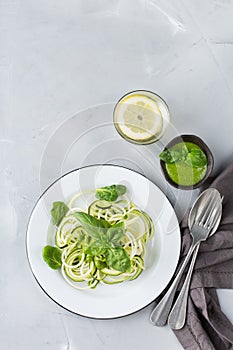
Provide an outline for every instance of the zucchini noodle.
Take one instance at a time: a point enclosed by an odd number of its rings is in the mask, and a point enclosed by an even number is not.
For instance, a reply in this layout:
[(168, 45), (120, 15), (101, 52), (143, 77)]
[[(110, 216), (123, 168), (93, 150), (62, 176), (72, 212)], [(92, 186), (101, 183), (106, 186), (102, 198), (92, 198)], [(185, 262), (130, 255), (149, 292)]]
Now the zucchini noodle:
[[(129, 199), (126, 195), (122, 195), (115, 201), (107, 201), (95, 198), (95, 191), (81, 192), (72, 197), (68, 204), (69, 210), (61, 221), (55, 232), (55, 241), (56, 245), (62, 252), (61, 258), (62, 264), (61, 269), (61, 273), (66, 282), (78, 290), (93, 289), (99, 284), (113, 284), (120, 283), (127, 280), (130, 281), (136, 279), (142, 272), (145, 268), (144, 263), (144, 259), (146, 252), (146, 245), (154, 233), (154, 226), (150, 217), (133, 203)], [(93, 240), (74, 214), (81, 211), (88, 214), (98, 219), (102, 219), (108, 222), (111, 226), (120, 223), (124, 223), (124, 234), (119, 243), (129, 256), (130, 262), (130, 267), (126, 272), (122, 272), (109, 267), (106, 262), (104, 254), (92, 256), (86, 252)]]

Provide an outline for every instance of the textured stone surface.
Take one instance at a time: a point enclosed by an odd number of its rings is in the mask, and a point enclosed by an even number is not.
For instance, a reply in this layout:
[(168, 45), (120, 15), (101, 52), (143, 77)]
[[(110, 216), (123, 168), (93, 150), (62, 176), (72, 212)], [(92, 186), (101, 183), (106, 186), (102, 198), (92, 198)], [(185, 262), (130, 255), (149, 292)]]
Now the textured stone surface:
[[(225, 0), (186, 0), (140, 0), (80, 0), (60, 1), (0, 0), (0, 134), (1, 160), (0, 185), (1, 191), (0, 214), (1, 220), (0, 271), (1, 320), (0, 341), (2, 349), (29, 350), (130, 349), (138, 350), (149, 345), (161, 349), (182, 349), (169, 328), (153, 328), (148, 321), (153, 304), (133, 315), (121, 319), (106, 321), (86, 319), (69, 313), (52, 302), (39, 288), (30, 271), (26, 257), (25, 240), (26, 228), (30, 213), (38, 197), (48, 184), (63, 173), (80, 166), (97, 162), (111, 162), (131, 167), (147, 175), (165, 190), (167, 189), (159, 173), (159, 166), (155, 156), (162, 144), (139, 148), (121, 140), (111, 127), (111, 112), (115, 102), (127, 91), (143, 88), (157, 92), (166, 100), (170, 108), (174, 129), (180, 133), (193, 133), (202, 137), (213, 151), (216, 165), (215, 173), (232, 160), (233, 138), (232, 100), (233, 92), (233, 38), (232, 29), (233, 2)], [(168, 189), (168, 196), (175, 206), (180, 217), (194, 194), (178, 193), (172, 189)], [(232, 291), (219, 291), (220, 300), (225, 312), (232, 321)], [(100, 126), (91, 130), (98, 120)], [(65, 134), (60, 133), (62, 128), (68, 129)], [(89, 107), (98, 105), (98, 109)]]

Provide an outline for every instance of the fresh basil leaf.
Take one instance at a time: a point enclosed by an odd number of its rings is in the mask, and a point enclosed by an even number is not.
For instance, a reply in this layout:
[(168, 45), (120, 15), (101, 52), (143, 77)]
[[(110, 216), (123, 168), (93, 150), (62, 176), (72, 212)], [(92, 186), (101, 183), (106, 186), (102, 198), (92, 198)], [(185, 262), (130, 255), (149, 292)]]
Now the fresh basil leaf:
[(106, 235), (107, 235), (107, 240), (115, 244), (119, 243), (124, 234), (125, 230), (123, 221), (114, 225), (109, 228)]
[(58, 269), (60, 268), (62, 264), (62, 260), (61, 259), (62, 253), (60, 249), (56, 247), (47, 245), (43, 249), (42, 254), (44, 261), (48, 264), (50, 268), (54, 269)]
[(167, 150), (163, 151), (163, 152), (159, 154), (159, 158), (163, 161), (168, 164), (170, 164), (174, 163), (174, 160), (170, 151), (171, 150)]
[(107, 201), (114, 201), (119, 197), (117, 196), (123, 195), (126, 191), (126, 186), (122, 185), (115, 185), (115, 184), (113, 185), (104, 187), (96, 189), (96, 197), (99, 199)]
[(104, 228), (109, 228), (110, 226), (110, 225), (106, 220), (102, 219), (98, 219), (91, 215), (83, 212), (75, 212), (74, 214), (76, 218), (80, 221), (81, 224), (85, 224), (90, 225), (95, 227)]
[(114, 201), (118, 198), (118, 194), (114, 184), (111, 186), (107, 186), (102, 188), (96, 189), (96, 197), (99, 199), (109, 201)]
[(184, 161), (186, 158), (188, 154), (188, 150), (186, 146), (184, 145), (183, 145), (177, 149), (168, 149), (159, 154), (160, 159), (164, 161), (165, 163), (170, 164), (181, 161)]
[(107, 247), (100, 242), (98, 241), (96, 241), (92, 243), (86, 250), (86, 254), (88, 254), (92, 256), (97, 256), (104, 255), (106, 253)]
[(123, 247), (117, 247), (115, 248), (109, 248), (106, 252), (106, 262), (109, 267), (118, 271), (125, 272), (130, 268), (130, 260), (129, 256)]
[(75, 212), (74, 215), (79, 221), (80, 223), (90, 236), (96, 239), (102, 239), (103, 235), (104, 237), (103, 233), (107, 233), (106, 232), (110, 225), (106, 220), (101, 219), (97, 219), (94, 217), (86, 213), (82, 212)]
[(85, 242), (86, 236), (85, 232), (84, 231), (80, 231), (82, 232), (79, 232), (78, 237), (76, 239), (76, 244), (77, 246)]
[(207, 158), (204, 152), (200, 149), (194, 149), (193, 147), (189, 153), (186, 158), (185, 162), (189, 165), (193, 167), (202, 167), (206, 165), (207, 163)]
[(171, 154), (174, 161), (175, 162), (184, 161), (186, 158), (188, 154), (188, 150), (186, 146), (184, 145), (183, 145), (179, 148), (181, 149), (175, 150), (171, 150)]
[(57, 226), (59, 225), (61, 221), (67, 213), (69, 209), (64, 202), (56, 201), (58, 202), (53, 202), (53, 205), (51, 211), (51, 215), (53, 219), (53, 223)]
[(126, 186), (122, 185), (116, 185), (116, 190), (118, 194), (118, 196), (125, 194), (127, 190)]

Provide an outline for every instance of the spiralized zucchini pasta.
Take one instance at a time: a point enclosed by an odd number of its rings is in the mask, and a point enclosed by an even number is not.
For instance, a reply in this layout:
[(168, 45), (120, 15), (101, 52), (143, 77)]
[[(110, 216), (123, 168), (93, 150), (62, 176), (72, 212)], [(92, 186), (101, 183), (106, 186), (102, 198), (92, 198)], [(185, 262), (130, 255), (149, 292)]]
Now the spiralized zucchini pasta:
[(62, 275), (66, 282), (78, 290), (93, 289), (99, 284), (103, 284), (108, 285), (136, 279), (142, 272), (145, 268), (144, 263), (147, 242), (150, 240), (154, 233), (154, 226), (152, 221), (148, 214), (139, 209), (135, 203), (131, 202), (127, 195), (127, 188), (123, 185), (110, 185), (91, 191), (81, 192), (77, 194), (66, 204), (62, 202), (54, 202), (51, 211), (54, 225), (56, 225), (55, 234), (55, 246), (45, 246), (43, 249), (43, 257), (46, 263), (53, 269), (60, 269)]

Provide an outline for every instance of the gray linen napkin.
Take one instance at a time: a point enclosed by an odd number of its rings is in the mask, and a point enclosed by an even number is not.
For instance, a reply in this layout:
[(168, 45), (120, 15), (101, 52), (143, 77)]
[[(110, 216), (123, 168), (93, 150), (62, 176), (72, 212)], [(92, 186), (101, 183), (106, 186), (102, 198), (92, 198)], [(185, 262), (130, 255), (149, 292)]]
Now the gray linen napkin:
[[(233, 349), (233, 326), (221, 310), (216, 292), (216, 288), (220, 288), (233, 289), (233, 163), (214, 180), (210, 186), (215, 188), (224, 196), (223, 205), (223, 213), (219, 228), (215, 234), (206, 241), (201, 244), (194, 271), (191, 283), (188, 301), (187, 318), (184, 328), (174, 332), (184, 349), (189, 350), (220, 350)], [(187, 223), (188, 213), (181, 224), (182, 240), (182, 257), (186, 256), (191, 240)]]

